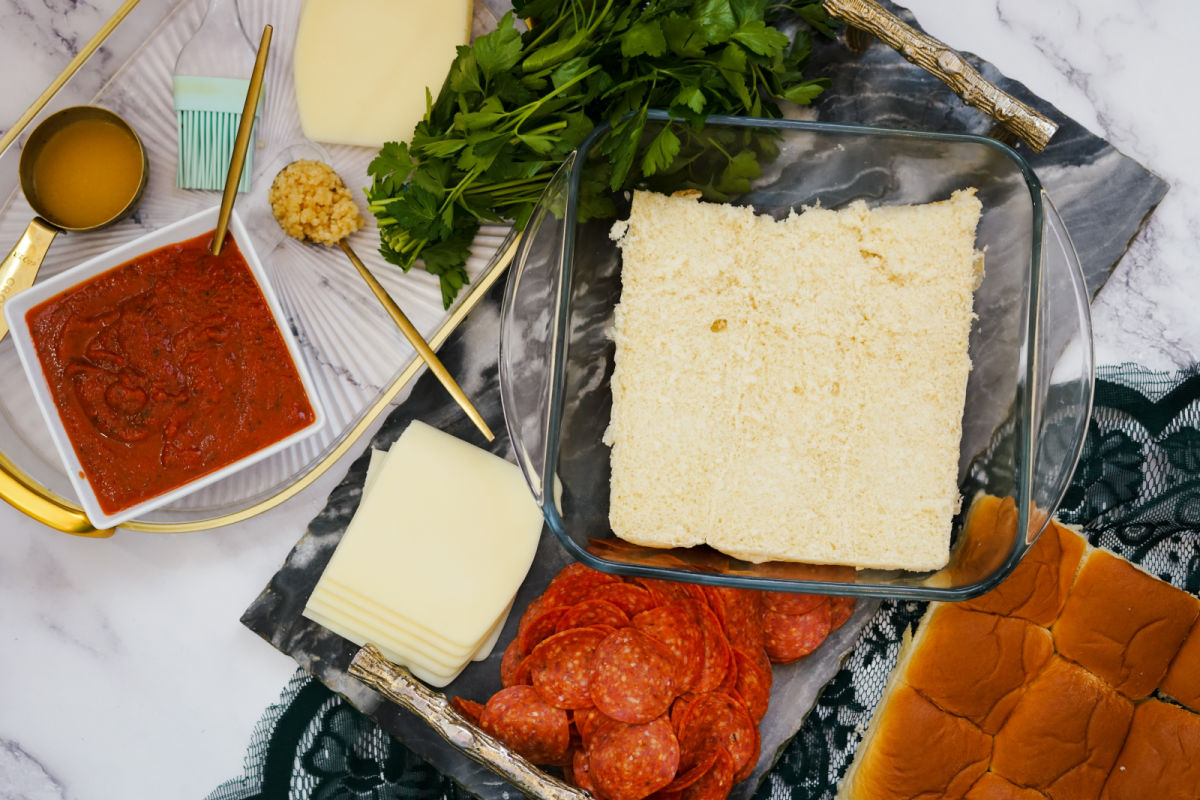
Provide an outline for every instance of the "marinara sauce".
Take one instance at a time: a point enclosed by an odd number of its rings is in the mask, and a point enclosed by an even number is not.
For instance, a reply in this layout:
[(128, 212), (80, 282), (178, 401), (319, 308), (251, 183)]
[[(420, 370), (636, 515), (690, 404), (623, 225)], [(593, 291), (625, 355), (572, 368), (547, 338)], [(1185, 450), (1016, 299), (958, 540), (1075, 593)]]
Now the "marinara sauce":
[(41, 303), (27, 313), (37, 354), (70, 441), (104, 512), (111, 514), (157, 496), (254, 453), (311, 424), (316, 417), (296, 367), (262, 293), (231, 235), (218, 257), (208, 251), (211, 233), (145, 253)]

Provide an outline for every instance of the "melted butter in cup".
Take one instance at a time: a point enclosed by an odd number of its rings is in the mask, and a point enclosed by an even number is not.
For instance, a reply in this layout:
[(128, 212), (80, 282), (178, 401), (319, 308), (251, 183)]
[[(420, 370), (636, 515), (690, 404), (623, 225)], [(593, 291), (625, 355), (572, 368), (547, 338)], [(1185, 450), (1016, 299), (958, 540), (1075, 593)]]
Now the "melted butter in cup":
[(38, 153), (32, 168), (32, 192), (47, 219), (69, 229), (87, 229), (99, 226), (119, 216), (138, 195), (142, 182), (144, 157), (138, 139), (128, 127), (103, 117), (84, 116), (53, 132)]
[[(21, 189), (36, 215), (0, 265), (0, 311), (10, 298), (32, 285), (51, 242), (60, 231), (84, 232), (114, 224), (132, 212), (142, 195), (147, 181), (148, 163), (142, 143), (131, 127), (119, 115), (97, 106), (75, 106), (52, 114), (36, 127), (22, 149), (19, 166)], [(7, 319), (0, 315), (0, 340), (8, 334)]]

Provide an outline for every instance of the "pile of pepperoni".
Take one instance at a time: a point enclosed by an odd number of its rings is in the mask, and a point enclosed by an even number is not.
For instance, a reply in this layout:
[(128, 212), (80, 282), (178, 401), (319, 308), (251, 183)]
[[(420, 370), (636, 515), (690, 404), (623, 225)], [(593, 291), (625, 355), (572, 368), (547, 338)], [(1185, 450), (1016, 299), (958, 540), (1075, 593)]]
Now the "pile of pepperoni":
[(604, 800), (723, 800), (734, 784), (750, 776), (759, 758), (759, 722), (767, 711), (774, 663), (787, 663), (807, 655), (852, 614), (853, 599), (756, 591), (608, 575), (576, 562), (563, 569), (523, 614), (516, 637), (505, 651), (500, 671), (503, 688), (484, 704), (456, 697), (452, 702), (466, 718), (535, 764), (562, 767), (567, 780)]

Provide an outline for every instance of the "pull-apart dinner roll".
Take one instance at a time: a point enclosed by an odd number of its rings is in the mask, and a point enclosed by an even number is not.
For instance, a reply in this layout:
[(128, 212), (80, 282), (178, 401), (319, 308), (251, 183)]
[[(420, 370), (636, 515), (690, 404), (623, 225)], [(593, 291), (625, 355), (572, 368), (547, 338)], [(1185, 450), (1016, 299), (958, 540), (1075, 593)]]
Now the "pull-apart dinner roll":
[(1061, 615), (1052, 630), (1058, 652), (1104, 679), (1128, 697), (1135, 699), (1147, 696), (1159, 684), (1200, 612), (1200, 600), (1138, 569), (1128, 562), (1106, 551), (1093, 549), (1083, 564)]

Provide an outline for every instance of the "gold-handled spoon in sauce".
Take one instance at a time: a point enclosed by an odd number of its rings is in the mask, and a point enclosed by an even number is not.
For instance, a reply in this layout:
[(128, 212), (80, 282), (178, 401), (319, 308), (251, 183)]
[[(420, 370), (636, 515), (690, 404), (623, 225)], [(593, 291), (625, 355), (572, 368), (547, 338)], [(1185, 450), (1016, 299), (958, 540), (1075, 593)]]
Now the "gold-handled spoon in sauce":
[(301, 241), (339, 247), (347, 256), (403, 334), (429, 368), (488, 441), (494, 441), (494, 435), (480, 414), (412, 323), (353, 250), (348, 241), (348, 236), (362, 226), (363, 220), (358, 208), (341, 178), (331, 166), (319, 161), (302, 159), (287, 165), (276, 175), (269, 193), (269, 200), (274, 216), (286, 234)]

